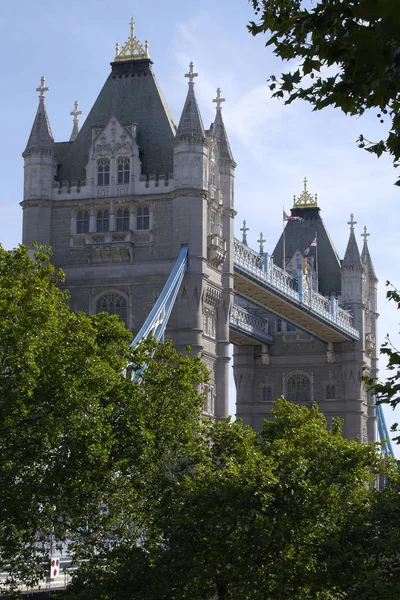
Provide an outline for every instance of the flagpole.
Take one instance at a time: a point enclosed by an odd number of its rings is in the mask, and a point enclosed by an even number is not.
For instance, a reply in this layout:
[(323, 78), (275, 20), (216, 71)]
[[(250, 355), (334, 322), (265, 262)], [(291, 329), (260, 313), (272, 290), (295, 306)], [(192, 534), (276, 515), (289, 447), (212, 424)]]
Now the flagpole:
[(283, 208), (282, 216), (283, 220), (283, 270), (286, 271), (286, 257), (285, 238), (285, 217), (284, 219), (285, 214), (284, 207)]
[(318, 293), (319, 287), (319, 281), (318, 262), (318, 247), (317, 232), (315, 232), (315, 236), (316, 244), (315, 249), (316, 247), (316, 276), (317, 282), (316, 280), (317, 286), (316, 285), (317, 290), (316, 290)]

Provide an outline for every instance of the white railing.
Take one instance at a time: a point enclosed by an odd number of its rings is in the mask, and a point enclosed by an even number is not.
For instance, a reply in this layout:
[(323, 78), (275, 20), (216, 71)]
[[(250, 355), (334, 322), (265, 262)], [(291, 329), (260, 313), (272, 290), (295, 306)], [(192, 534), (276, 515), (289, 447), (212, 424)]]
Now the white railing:
[(263, 339), (267, 342), (272, 341), (272, 338), (268, 332), (268, 321), (264, 318), (255, 316), (245, 309), (237, 305), (233, 305), (230, 318), (230, 324), (235, 327), (250, 334)]
[(304, 307), (308, 308), (310, 312), (315, 314), (337, 327), (347, 332), (355, 339), (359, 339), (359, 332), (352, 326), (352, 315), (347, 311), (339, 307), (336, 298), (329, 299), (314, 291), (299, 288), (299, 282), (302, 283), (300, 274), (299, 279), (294, 277), (274, 264), (272, 257), (267, 254), (262, 256), (235, 238), (234, 241), (234, 264), (243, 269), (261, 282), (269, 285)]

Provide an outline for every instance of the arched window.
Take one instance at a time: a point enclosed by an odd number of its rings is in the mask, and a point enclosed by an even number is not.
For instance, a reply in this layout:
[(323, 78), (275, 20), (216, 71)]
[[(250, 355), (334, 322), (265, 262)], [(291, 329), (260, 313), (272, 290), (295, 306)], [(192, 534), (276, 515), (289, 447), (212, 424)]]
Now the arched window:
[(120, 184), (129, 183), (130, 175), (130, 159), (125, 157), (119, 157), (117, 163), (117, 180), (118, 184)]
[(271, 386), (263, 386), (262, 391), (262, 401), (265, 402), (272, 402), (272, 391)]
[(107, 293), (98, 298), (96, 305), (96, 313), (103, 312), (107, 312), (112, 315), (114, 314), (118, 315), (119, 318), (126, 323), (127, 315), (127, 302), (126, 298), (121, 295), (117, 293)]
[(106, 210), (100, 210), (97, 212), (96, 225), (96, 230), (98, 233), (103, 232), (108, 232), (109, 230), (109, 212), (106, 208)]
[(311, 399), (311, 391), (310, 378), (306, 375), (302, 373), (296, 373), (288, 377), (286, 385), (286, 397), (290, 402), (303, 403), (309, 402)]
[(137, 230), (148, 230), (149, 228), (149, 208), (147, 207), (139, 207), (137, 211)]
[(327, 384), (326, 389), (326, 399), (328, 400), (335, 399), (336, 395), (336, 393), (335, 384)]
[(126, 207), (125, 209), (120, 208), (117, 212), (117, 231), (128, 231), (129, 229), (129, 211)]
[(88, 233), (89, 231), (89, 212), (87, 211), (79, 211), (77, 214), (76, 227), (76, 231), (78, 234), (83, 233)]
[(110, 181), (110, 163), (109, 159), (99, 159), (97, 162), (97, 182), (99, 186), (109, 185)]

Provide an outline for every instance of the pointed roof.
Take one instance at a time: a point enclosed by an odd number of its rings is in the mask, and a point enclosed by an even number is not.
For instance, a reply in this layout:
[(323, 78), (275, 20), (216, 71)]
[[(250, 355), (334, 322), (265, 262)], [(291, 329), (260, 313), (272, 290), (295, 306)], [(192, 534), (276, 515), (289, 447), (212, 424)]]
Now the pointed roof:
[(364, 226), (364, 231), (361, 235), (364, 239), (363, 247), (361, 255), (361, 260), (364, 265), (367, 269), (370, 278), (377, 281), (377, 277), (372, 261), (369, 251), (367, 240), (367, 237), (371, 234), (367, 233), (367, 229), (366, 226)]
[(60, 168), (58, 174), (58, 180), (82, 181), (86, 179), (86, 167), (88, 162), (94, 128), (102, 130), (114, 116), (123, 126), (137, 125), (137, 141), (139, 148), (143, 175), (162, 174), (173, 173), (173, 143), (176, 130), (175, 120), (159, 86), (151, 67), (152, 63), (150, 59), (127, 58), (126, 60), (114, 61), (111, 65), (112, 70), (94, 104), (74, 141), (66, 148), (65, 143), (55, 144), (60, 155)]
[[(303, 191), (298, 197), (294, 196), (293, 206), (290, 217), (285, 226), (285, 233), (281, 235), (273, 253), (274, 263), (282, 268), (283, 260), (283, 244), (285, 239), (285, 252), (286, 260), (290, 260), (298, 249), (304, 255), (305, 250), (308, 249), (308, 257), (314, 259), (314, 269), (318, 259), (318, 288), (320, 293), (327, 296), (333, 293), (340, 293), (341, 285), (340, 258), (320, 215), (320, 209), (317, 203), (317, 196), (312, 196), (307, 189), (307, 181), (305, 177)], [(317, 247), (310, 244), (317, 237)]]
[(184, 107), (181, 116), (176, 135), (176, 140), (192, 138), (197, 140), (204, 141), (205, 139), (205, 132), (200, 112), (194, 92), (194, 83), (193, 79), (199, 75), (193, 72), (193, 63), (191, 62), (189, 66), (189, 73), (184, 75), (190, 79), (188, 83), (189, 87)]
[[(297, 208), (291, 210), (291, 215), (300, 217), (303, 220), (290, 220), (286, 223), (285, 230), (285, 235), (281, 234), (280, 238), (273, 252), (273, 259), (275, 264), (282, 268), (283, 260), (283, 244), (285, 238), (285, 255), (287, 260), (290, 260), (298, 249), (303, 253), (309, 247), (308, 259), (314, 257), (314, 261), (318, 260), (319, 290), (320, 294), (328, 296), (332, 293), (340, 293), (341, 287), (340, 261), (338, 253), (331, 239), (324, 222), (320, 215), (320, 210), (317, 206), (311, 208)], [(309, 245), (317, 237), (318, 248)]]
[(349, 239), (343, 260), (342, 261), (342, 268), (357, 270), (362, 270), (362, 266), (361, 259), (359, 251), (354, 232), (354, 225), (358, 222), (354, 221), (353, 214), (351, 214), (350, 222), (349, 220), (348, 224), (350, 225), (350, 234)]
[(225, 98), (221, 98), (221, 91), (219, 87), (217, 90), (217, 97), (212, 101), (216, 103), (216, 114), (214, 123), (210, 129), (215, 135), (219, 145), (219, 150), (220, 158), (234, 162), (234, 161), (227, 135), (222, 116), (221, 102), (225, 102)]
[(41, 77), (41, 85), (35, 90), (40, 92), (39, 99), (39, 104), (27, 145), (23, 154), (24, 157), (31, 153), (42, 152), (54, 153), (54, 140), (49, 121), (45, 105), (45, 93), (49, 88), (45, 87), (45, 78)]

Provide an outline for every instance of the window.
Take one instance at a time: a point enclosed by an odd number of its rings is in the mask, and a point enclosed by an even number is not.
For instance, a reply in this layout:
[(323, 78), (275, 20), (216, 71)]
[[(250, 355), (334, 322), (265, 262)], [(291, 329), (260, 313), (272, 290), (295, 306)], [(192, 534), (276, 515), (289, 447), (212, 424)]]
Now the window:
[(96, 305), (96, 313), (101, 312), (107, 312), (112, 315), (115, 314), (123, 321), (126, 322), (127, 314), (127, 301), (124, 297), (119, 294), (115, 293), (108, 293), (98, 298)]
[(99, 159), (97, 162), (97, 174), (98, 178), (97, 182), (99, 186), (109, 185), (110, 181), (110, 163), (109, 159)]
[(304, 374), (300, 373), (296, 373), (287, 379), (286, 390), (286, 397), (290, 402), (303, 403), (309, 402), (311, 399), (311, 393), (310, 380), (308, 376)]
[(336, 394), (335, 393), (335, 385), (333, 384), (328, 384), (326, 387), (326, 399), (328, 400), (335, 399)]
[(128, 158), (122, 157), (118, 159), (117, 166), (117, 180), (118, 184), (120, 184), (129, 183), (130, 175), (130, 159)]
[(137, 230), (148, 230), (149, 228), (149, 208), (147, 207), (141, 208), (140, 206), (137, 211)]
[(293, 332), (297, 331), (297, 330), (296, 326), (289, 322), (287, 322), (286, 325), (287, 332)]
[(272, 391), (271, 386), (264, 386), (262, 389), (262, 401), (265, 402), (272, 402)]
[(282, 332), (282, 319), (278, 318), (277, 317), (276, 326), (276, 332)]
[(105, 232), (109, 231), (109, 212), (106, 208), (106, 210), (99, 210), (97, 213), (96, 226), (96, 230), (99, 234), (101, 232)]
[(120, 208), (117, 212), (117, 221), (116, 223), (117, 227), (117, 231), (128, 231), (129, 229), (129, 211), (126, 207), (125, 209)]
[(84, 233), (88, 233), (89, 231), (89, 212), (87, 211), (80, 211), (77, 213), (76, 230), (77, 234)]

